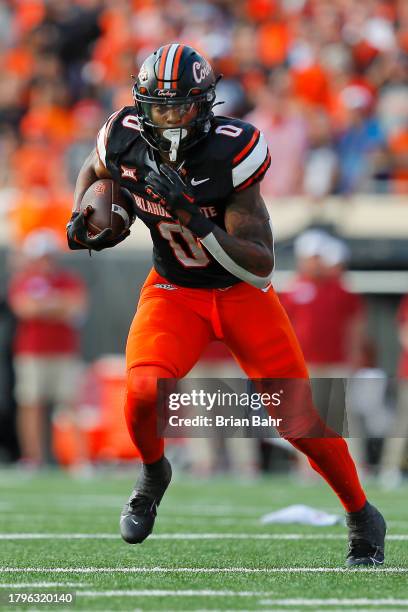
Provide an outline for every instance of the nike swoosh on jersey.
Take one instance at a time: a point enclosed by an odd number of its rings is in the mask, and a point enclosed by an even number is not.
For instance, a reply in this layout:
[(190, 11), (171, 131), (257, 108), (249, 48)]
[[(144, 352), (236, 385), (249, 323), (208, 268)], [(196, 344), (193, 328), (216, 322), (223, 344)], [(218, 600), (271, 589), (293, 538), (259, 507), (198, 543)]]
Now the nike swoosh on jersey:
[(202, 183), (206, 182), (210, 180), (210, 177), (207, 178), (199, 180), (197, 180), (194, 178), (191, 179), (191, 185), (196, 186)]

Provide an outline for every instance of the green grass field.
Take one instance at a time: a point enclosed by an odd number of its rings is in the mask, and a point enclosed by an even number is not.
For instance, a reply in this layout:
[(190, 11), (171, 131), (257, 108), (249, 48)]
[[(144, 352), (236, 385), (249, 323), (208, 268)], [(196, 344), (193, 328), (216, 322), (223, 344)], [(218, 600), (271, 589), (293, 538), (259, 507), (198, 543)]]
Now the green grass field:
[[(100, 610), (279, 610), (408, 610), (408, 487), (387, 494), (369, 486), (370, 499), (382, 509), (389, 523), (386, 567), (380, 570), (347, 570), (343, 568), (346, 549), (346, 529), (342, 526), (318, 528), (295, 525), (263, 526), (258, 521), (262, 514), (295, 503), (304, 503), (330, 511), (341, 512), (337, 500), (324, 483), (302, 486), (288, 477), (270, 478), (245, 482), (222, 478), (202, 482), (177, 474), (161, 506), (154, 535), (141, 545), (129, 547), (118, 537), (118, 515), (135, 479), (132, 474), (117, 476), (111, 473), (102, 473), (88, 481), (76, 481), (59, 472), (38, 476), (25, 476), (13, 471), (2, 471), (0, 475), (0, 601), (10, 610), (25, 609), (21, 606), (4, 604), (7, 591), (40, 592), (58, 590), (76, 592), (75, 605), (61, 606), (57, 609)], [(46, 605), (30, 605), (31, 610), (47, 609)]]

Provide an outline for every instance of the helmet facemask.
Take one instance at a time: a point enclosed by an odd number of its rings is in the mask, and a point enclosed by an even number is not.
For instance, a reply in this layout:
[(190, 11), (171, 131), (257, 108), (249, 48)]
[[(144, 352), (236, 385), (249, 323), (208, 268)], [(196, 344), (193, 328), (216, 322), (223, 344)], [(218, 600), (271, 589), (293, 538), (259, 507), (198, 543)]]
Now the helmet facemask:
[(167, 90), (161, 97), (144, 95), (134, 85), (133, 92), (143, 138), (155, 149), (167, 154), (172, 162), (177, 161), (179, 155), (199, 142), (208, 133), (213, 115), (212, 110), (215, 98), (215, 87), (204, 93), (194, 94), (184, 97), (178, 97), (176, 91)]

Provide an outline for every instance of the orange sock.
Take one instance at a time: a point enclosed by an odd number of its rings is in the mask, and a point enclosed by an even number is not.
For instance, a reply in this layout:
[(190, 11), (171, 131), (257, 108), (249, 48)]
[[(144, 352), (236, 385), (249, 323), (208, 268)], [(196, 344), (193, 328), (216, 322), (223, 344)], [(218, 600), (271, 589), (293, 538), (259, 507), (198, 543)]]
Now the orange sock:
[(362, 509), (366, 501), (366, 496), (361, 486), (354, 461), (350, 455), (346, 441), (340, 437), (332, 438), (314, 438), (288, 439), (291, 444), (306, 455), (312, 468), (322, 476), (337, 495), (347, 512), (356, 512)]
[(131, 437), (144, 463), (154, 463), (164, 454), (164, 441), (157, 433), (157, 380), (161, 378), (172, 378), (173, 374), (164, 368), (157, 366), (135, 366), (128, 371), (125, 411), (127, 426)]

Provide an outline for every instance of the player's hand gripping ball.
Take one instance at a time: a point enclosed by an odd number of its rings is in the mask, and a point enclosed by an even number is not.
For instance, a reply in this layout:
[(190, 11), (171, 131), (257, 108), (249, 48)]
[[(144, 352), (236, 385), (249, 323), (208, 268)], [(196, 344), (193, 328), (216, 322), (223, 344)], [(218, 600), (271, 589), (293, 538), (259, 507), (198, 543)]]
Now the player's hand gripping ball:
[(194, 198), (186, 184), (175, 169), (166, 164), (160, 165), (160, 174), (154, 171), (150, 171), (147, 175), (146, 180), (146, 193), (167, 210), (176, 218), (176, 209), (185, 210), (191, 214), (196, 212), (197, 208), (194, 204)]
[(135, 213), (132, 195), (125, 189), (121, 188), (113, 181), (109, 179), (97, 180), (90, 186), (82, 198), (80, 212), (74, 212), (67, 226), (67, 236), (69, 248), (74, 250), (81, 249), (86, 249), (99, 251), (105, 248), (111, 248), (124, 240), (130, 233), (129, 229), (135, 219)]
[(195, 199), (189, 188), (175, 169), (166, 164), (160, 165), (160, 174), (154, 171), (150, 171), (146, 177), (146, 194), (162, 206), (175, 218), (179, 218), (184, 224), (185, 218), (180, 215), (181, 211), (189, 213), (188, 217), (189, 219), (185, 225), (190, 229), (199, 237), (203, 237), (212, 231), (213, 223), (204, 217), (199, 208), (195, 203)]

